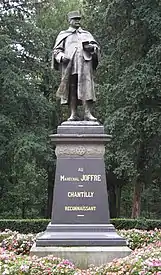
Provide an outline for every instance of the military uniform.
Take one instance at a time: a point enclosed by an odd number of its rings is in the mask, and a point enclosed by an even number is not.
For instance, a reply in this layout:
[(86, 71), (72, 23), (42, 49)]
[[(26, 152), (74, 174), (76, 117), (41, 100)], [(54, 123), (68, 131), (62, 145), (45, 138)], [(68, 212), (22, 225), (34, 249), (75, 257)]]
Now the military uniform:
[[(75, 86), (75, 90), (77, 101), (77, 105), (83, 102), (96, 100), (94, 88), (93, 76), (93, 72), (96, 68), (98, 64), (98, 56), (99, 48), (98, 44), (90, 33), (86, 31), (81, 28), (74, 28), (70, 26), (67, 30), (60, 32), (57, 38), (53, 51), (53, 55), (54, 65), (55, 69), (62, 71), (62, 79), (59, 88), (57, 92), (57, 96), (61, 99), (61, 104), (69, 104), (70, 99), (71, 89), (71, 84)], [(91, 44), (94, 47), (92, 52), (85, 50), (85, 45)], [(65, 57), (70, 60), (69, 64), (63, 64), (62, 59)]]

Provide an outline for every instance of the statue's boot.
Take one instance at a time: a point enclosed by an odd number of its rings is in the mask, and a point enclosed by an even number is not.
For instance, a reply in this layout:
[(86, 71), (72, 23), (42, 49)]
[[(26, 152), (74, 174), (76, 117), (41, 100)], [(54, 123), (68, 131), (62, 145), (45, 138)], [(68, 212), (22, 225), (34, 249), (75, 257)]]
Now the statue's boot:
[[(71, 113), (70, 118), (69, 116), (68, 121), (78, 121), (79, 119), (78, 114), (77, 116), (77, 111), (74, 105), (74, 108), (70, 107)], [(72, 104), (71, 103), (71, 105), (72, 105)]]
[(85, 101), (84, 106), (84, 120), (89, 121), (97, 121), (97, 117), (96, 119), (91, 113), (91, 105), (89, 101)]
[(70, 117), (66, 120), (71, 121), (76, 121), (80, 120), (78, 116), (76, 115), (78, 114), (71, 113)]
[(70, 104), (70, 110), (71, 114), (69, 118), (68, 117), (68, 121), (76, 121), (80, 120), (77, 114), (77, 100), (75, 95), (75, 91), (72, 90), (75, 90), (75, 85), (71, 85), (71, 89)]

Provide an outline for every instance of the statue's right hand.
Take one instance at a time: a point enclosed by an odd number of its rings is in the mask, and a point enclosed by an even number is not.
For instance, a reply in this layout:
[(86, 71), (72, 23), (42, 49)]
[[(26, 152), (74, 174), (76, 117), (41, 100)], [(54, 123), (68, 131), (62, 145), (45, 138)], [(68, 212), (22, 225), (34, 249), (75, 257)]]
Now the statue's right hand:
[(61, 62), (62, 60), (62, 63), (67, 65), (69, 63), (70, 59), (65, 57), (62, 57)]

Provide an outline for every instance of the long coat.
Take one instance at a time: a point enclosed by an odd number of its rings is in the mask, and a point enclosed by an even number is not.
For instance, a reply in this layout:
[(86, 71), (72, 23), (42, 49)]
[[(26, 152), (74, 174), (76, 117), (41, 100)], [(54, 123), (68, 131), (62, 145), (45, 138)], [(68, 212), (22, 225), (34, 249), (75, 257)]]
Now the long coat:
[[(70, 91), (70, 76), (73, 74), (78, 74), (77, 89), (77, 97), (79, 102), (88, 100), (95, 101), (96, 99), (95, 95), (93, 77), (93, 73), (96, 68), (98, 64), (99, 47), (98, 44), (90, 33), (80, 28), (77, 30), (71, 27), (68, 30), (60, 32), (57, 38), (53, 51), (53, 66), (56, 70), (60, 70), (62, 73), (62, 77), (60, 85), (56, 95), (61, 99), (61, 104), (68, 104), (69, 95)], [(91, 53), (85, 51), (83, 45), (85, 43), (89, 43), (94, 45), (94, 51)], [(61, 59), (64, 56), (70, 59), (70, 62), (66, 65), (62, 64)]]

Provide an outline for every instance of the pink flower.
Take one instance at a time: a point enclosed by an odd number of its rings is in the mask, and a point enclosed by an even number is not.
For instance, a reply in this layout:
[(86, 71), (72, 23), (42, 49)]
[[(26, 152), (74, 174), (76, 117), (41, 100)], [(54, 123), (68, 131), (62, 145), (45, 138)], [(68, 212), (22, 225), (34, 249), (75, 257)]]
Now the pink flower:
[(158, 259), (151, 259), (153, 260), (149, 260), (145, 262), (148, 266), (159, 267), (161, 266), (161, 261)]

